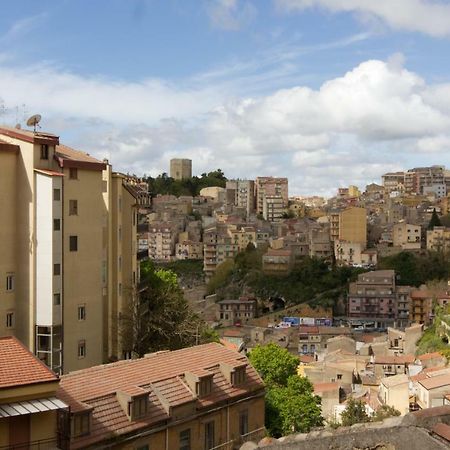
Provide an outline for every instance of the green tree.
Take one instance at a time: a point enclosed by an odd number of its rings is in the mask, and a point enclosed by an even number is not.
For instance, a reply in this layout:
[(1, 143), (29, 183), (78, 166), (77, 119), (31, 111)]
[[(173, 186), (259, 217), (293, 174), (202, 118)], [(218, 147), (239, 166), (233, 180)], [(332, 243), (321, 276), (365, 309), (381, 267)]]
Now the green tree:
[(126, 348), (130, 349), (140, 357), (147, 353), (166, 349), (171, 350), (206, 342), (217, 341), (217, 334), (210, 331), (205, 322), (195, 314), (188, 304), (178, 283), (177, 275), (173, 271), (164, 269), (155, 269), (152, 263), (146, 262), (141, 266), (141, 284), (138, 292), (130, 292), (127, 296), (124, 311), (121, 322), (121, 329), (122, 339)]
[(235, 264), (233, 259), (227, 259), (217, 266), (215, 271), (213, 275), (210, 279), (207, 285), (207, 293), (212, 294), (216, 292), (216, 290), (226, 284), (230, 276), (233, 272)]
[(435, 208), (434, 207), (430, 221), (427, 228), (428, 230), (432, 230), (435, 226), (441, 226), (441, 222)]
[(341, 420), (343, 426), (350, 426), (357, 423), (362, 423), (369, 422), (370, 418), (366, 411), (365, 404), (363, 401), (350, 398), (347, 402), (346, 408), (341, 414)]
[(383, 404), (382, 406), (378, 408), (373, 419), (375, 421), (382, 421), (387, 418), (392, 417), (399, 416), (401, 415), (400, 411), (397, 410), (393, 407), (386, 404)]
[(292, 355), (286, 350), (273, 343), (270, 343), (264, 346), (257, 346), (250, 352), (249, 357), (250, 362), (260, 375), (268, 387), (277, 386), (287, 386), (288, 378), (296, 373), (299, 362), (298, 358)]

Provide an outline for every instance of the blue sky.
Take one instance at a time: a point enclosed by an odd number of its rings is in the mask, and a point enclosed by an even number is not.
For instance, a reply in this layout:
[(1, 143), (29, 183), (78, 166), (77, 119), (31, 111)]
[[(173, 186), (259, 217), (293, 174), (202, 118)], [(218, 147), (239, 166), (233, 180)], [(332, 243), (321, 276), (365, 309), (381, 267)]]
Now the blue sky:
[(43, 0), (39, 2), (20, 0), (2, 4), (0, 23), (0, 97), (3, 107), (0, 121), (11, 125), (38, 111), (43, 116), (42, 127), (61, 136), (62, 141), (100, 157), (108, 157), (118, 171), (154, 175), (168, 170), (168, 160), (175, 156), (191, 157), (196, 174), (221, 167), (229, 177), (289, 176), (291, 194), (332, 194), (337, 187), (379, 181), (382, 172), (420, 165), (450, 163), (450, 2), (442, 0), (239, 0)]

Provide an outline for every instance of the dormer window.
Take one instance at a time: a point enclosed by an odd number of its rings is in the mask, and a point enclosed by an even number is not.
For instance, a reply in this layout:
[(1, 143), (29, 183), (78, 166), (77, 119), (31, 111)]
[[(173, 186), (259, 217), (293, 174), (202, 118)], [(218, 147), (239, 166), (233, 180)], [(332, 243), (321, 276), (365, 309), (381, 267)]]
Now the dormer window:
[(89, 411), (87, 412), (83, 412), (77, 413), (73, 415), (73, 436), (75, 437), (82, 436), (86, 435), (90, 433), (90, 420), (91, 412)]
[(246, 380), (246, 372), (245, 367), (239, 367), (234, 370), (231, 375), (231, 379), (232, 383), (233, 386), (237, 386), (243, 384)]
[(145, 396), (137, 397), (133, 398), (128, 404), (128, 414), (132, 419), (133, 420), (142, 417), (146, 415), (148, 411), (148, 397), (146, 394)]
[(196, 394), (198, 397), (202, 397), (208, 395), (212, 392), (212, 376), (210, 377), (204, 377), (200, 378), (198, 382), (196, 384)]

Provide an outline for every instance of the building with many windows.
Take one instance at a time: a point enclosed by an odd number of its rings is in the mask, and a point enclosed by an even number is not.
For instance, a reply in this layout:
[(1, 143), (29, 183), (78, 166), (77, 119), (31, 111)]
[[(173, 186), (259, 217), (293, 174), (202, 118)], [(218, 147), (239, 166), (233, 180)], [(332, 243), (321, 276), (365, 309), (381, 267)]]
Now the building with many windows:
[(85, 153), (60, 144), (58, 136), (47, 133), (0, 127), (0, 208), (8, 213), (0, 233), (0, 335), (15, 335), (48, 366), (58, 373), (80, 369), (104, 362), (111, 356), (118, 357), (112, 347), (113, 322), (119, 319), (114, 312), (121, 299), (126, 286), (130, 288), (137, 281), (135, 196), (126, 189), (127, 181), (122, 177), (113, 173), (107, 161), (100, 161)]

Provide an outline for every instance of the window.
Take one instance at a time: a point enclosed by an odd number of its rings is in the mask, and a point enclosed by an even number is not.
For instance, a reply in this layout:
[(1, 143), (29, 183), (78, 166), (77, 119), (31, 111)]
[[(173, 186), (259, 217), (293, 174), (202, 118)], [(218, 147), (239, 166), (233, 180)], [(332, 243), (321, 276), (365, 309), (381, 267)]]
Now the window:
[(69, 248), (71, 252), (75, 252), (78, 251), (78, 237), (76, 236), (69, 236)]
[(61, 303), (61, 295), (60, 293), (56, 293), (56, 295), (55, 293), (53, 297), (54, 299), (54, 304), (55, 306), (59, 306)]
[(86, 355), (86, 344), (84, 340), (78, 342), (78, 358), (84, 358)]
[(15, 285), (15, 275), (11, 273), (12, 274), (7, 274), (6, 279), (6, 290), (7, 292), (11, 292), (14, 291)]
[(182, 430), (179, 434), (179, 450), (190, 450), (191, 448), (191, 436), (190, 429)]
[(205, 450), (209, 450), (215, 447), (214, 425), (214, 421), (212, 421), (205, 424), (205, 442), (204, 446)]
[(239, 434), (242, 436), (248, 434), (248, 411), (246, 410), (239, 412)]
[(53, 275), (56, 276), (61, 275), (61, 265), (59, 264), (54, 264), (53, 267)]
[(74, 437), (85, 435), (90, 433), (90, 413), (82, 413), (74, 415), (73, 420), (73, 425)]
[(118, 288), (118, 293), (120, 297), (122, 294), (122, 285), (123, 284), (119, 283)]
[(6, 315), (6, 328), (13, 328), (14, 326), (14, 313), (12, 312), (8, 312)]
[(82, 321), (86, 319), (86, 307), (83, 303), (83, 305), (78, 305), (78, 320), (81, 321)]
[(76, 168), (69, 168), (69, 179), (75, 180), (78, 179), (78, 169)]
[(337, 374), (337, 380), (342, 380), (342, 374)]
[(60, 201), (61, 199), (61, 190), (57, 188), (53, 189), (53, 200), (56, 201)]
[(129, 412), (129, 416), (133, 418), (133, 420), (137, 418), (142, 417), (147, 414), (148, 408), (148, 396), (144, 396), (135, 399), (131, 402), (128, 404)]
[(61, 229), (61, 220), (59, 219), (54, 219), (53, 222), (53, 230), (56, 231), (60, 231)]
[(78, 215), (78, 204), (77, 200), (69, 200), (69, 215)]
[(50, 159), (49, 158), (49, 148), (48, 144), (42, 144), (41, 147), (41, 151), (40, 158), (46, 160)]
[(246, 374), (246, 373), (245, 367), (235, 369), (232, 375), (232, 385), (235, 386), (239, 385), (245, 382)]
[(122, 258), (123, 257), (119, 256), (118, 261), (118, 270), (121, 271), (122, 269)]

